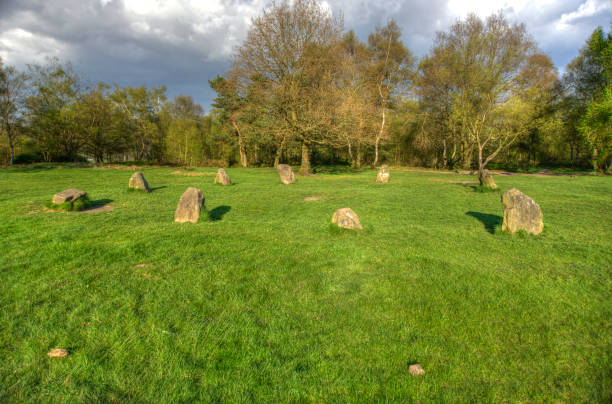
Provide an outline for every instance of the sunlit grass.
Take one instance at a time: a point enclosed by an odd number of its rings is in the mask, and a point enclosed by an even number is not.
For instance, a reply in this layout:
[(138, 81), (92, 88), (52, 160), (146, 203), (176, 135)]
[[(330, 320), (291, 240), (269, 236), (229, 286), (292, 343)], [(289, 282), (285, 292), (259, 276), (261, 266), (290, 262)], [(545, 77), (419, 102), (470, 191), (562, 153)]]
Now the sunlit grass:
[[(463, 402), (603, 402), (611, 400), (612, 284), (612, 183), (605, 177), (541, 177), (499, 176), (494, 179), (503, 191), (515, 187), (537, 201), (543, 209), (545, 229), (541, 236), (502, 234), (500, 193), (476, 193), (470, 185), (450, 182), (476, 180), (469, 176), (392, 171), (390, 184), (375, 184), (376, 170), (344, 171), (324, 169), (289, 186), (282, 185), (274, 169), (227, 169), (234, 186), (221, 187), (213, 185), (214, 169), (197, 169), (206, 176), (172, 175), (173, 168), (140, 168), (154, 192), (127, 192), (130, 170), (42, 166), (0, 170), (0, 402), (179, 402), (209, 401), (238, 402), (336, 401)], [(48, 213), (41, 208), (55, 193), (67, 188), (85, 189), (94, 205), (111, 204), (114, 211), (95, 213)], [(198, 224), (177, 224), (172, 221), (178, 199), (189, 185), (203, 189), (206, 211)], [(348, 231), (329, 226), (334, 210), (349, 206), (359, 215), (364, 231)], [(427, 373), (416, 378), (407, 372), (409, 364), (420, 363)], [(51, 348), (68, 348), (67, 358), (47, 358)]]

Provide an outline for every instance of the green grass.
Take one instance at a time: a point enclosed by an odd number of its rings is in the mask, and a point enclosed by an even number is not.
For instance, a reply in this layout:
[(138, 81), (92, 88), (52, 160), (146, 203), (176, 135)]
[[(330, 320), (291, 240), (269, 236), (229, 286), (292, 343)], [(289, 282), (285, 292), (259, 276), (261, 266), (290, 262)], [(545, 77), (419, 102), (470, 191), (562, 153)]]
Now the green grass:
[[(42, 166), (0, 169), (0, 402), (610, 402), (612, 398), (612, 179), (608, 177), (555, 177), (495, 176), (501, 189), (517, 188), (541, 204), (546, 228), (541, 236), (502, 233), (500, 193), (476, 193), (470, 186), (449, 182), (476, 177), (392, 170), (390, 184), (375, 184), (376, 170), (335, 171), (297, 178), (297, 184), (282, 186), (275, 169), (227, 169), (236, 186), (214, 186), (215, 169), (199, 169), (205, 176), (172, 175), (173, 168), (142, 168), (153, 193), (125, 192), (130, 170)], [(55, 193), (68, 187), (86, 190), (94, 205), (112, 204), (114, 211), (68, 214), (43, 212), (42, 206)], [(177, 224), (172, 221), (178, 199), (189, 185), (202, 189), (209, 219), (195, 224)], [(349, 206), (359, 215), (364, 231), (340, 231), (329, 226), (333, 211)], [(427, 372), (421, 377), (410, 376), (407, 366), (419, 362)], [(47, 358), (51, 348), (67, 348), (71, 354), (65, 358)], [(303, 201), (305, 196), (321, 196), (318, 201)]]

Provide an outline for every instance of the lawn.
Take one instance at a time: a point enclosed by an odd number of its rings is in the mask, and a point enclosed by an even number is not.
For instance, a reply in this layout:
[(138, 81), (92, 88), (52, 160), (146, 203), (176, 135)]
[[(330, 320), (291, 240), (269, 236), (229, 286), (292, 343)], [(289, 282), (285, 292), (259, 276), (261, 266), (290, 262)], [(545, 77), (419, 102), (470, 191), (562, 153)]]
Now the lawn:
[[(475, 181), (475, 176), (392, 169), (390, 184), (375, 184), (376, 171), (328, 170), (285, 187), (273, 169), (226, 169), (235, 186), (213, 185), (215, 169), (197, 169), (192, 176), (172, 174), (173, 168), (142, 168), (153, 193), (127, 192), (130, 171), (122, 169), (36, 166), (0, 169), (0, 402), (514, 402), (611, 402), (612, 393), (612, 177), (568, 177), (496, 176), (502, 190), (516, 187), (539, 202), (544, 214), (545, 232), (540, 236), (501, 233), (502, 212), (499, 193), (479, 193), (463, 181)], [(43, 204), (65, 188), (85, 189), (94, 203), (111, 205), (114, 211), (45, 213)], [(210, 220), (178, 225), (172, 221), (178, 199), (189, 185), (202, 189)], [(365, 228), (361, 231), (340, 230), (329, 225), (333, 211), (344, 206), (354, 209)], [(53, 348), (67, 348), (69, 356), (51, 359), (45, 354)], [(426, 374), (413, 377), (407, 370), (410, 364), (420, 363)], [(320, 200), (304, 201), (307, 196), (319, 196)]]

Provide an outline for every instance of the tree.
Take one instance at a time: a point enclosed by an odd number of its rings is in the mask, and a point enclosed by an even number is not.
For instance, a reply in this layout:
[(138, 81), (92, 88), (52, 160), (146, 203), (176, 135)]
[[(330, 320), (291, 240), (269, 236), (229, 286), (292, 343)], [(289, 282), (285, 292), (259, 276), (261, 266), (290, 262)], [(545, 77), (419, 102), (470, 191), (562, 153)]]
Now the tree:
[(380, 110), (381, 117), (380, 128), (375, 138), (375, 157), (373, 165), (377, 165), (379, 158), (379, 145), (384, 136), (387, 122), (387, 110), (393, 107), (393, 101), (405, 92), (410, 82), (414, 60), (410, 51), (405, 47), (400, 39), (401, 30), (395, 21), (391, 20), (383, 27), (377, 27), (374, 33), (370, 34), (368, 41), (371, 59), (368, 68), (371, 82), (370, 91), (373, 92), (375, 103)]
[(126, 115), (128, 119), (127, 125), (132, 135), (132, 149), (135, 153), (134, 157), (138, 160), (163, 160), (165, 147), (159, 126), (159, 114), (166, 99), (166, 86), (154, 87), (150, 90), (144, 86), (136, 87), (125, 87), (121, 88), (115, 85), (115, 90), (110, 97)]
[(297, 0), (291, 3), (285, 1), (279, 4), (274, 3), (271, 8), (253, 20), (245, 41), (239, 48), (235, 56), (234, 70), (240, 84), (245, 88), (254, 76), (267, 88), (269, 102), (267, 111), (269, 124), (275, 121), (291, 127), (291, 135), (301, 144), (302, 160), (300, 172), (307, 174), (310, 170), (310, 148), (315, 144), (326, 144), (330, 142), (328, 124), (332, 118), (328, 103), (332, 102), (329, 89), (333, 86), (334, 60), (334, 51), (341, 28), (341, 21), (333, 18), (316, 0)]
[(603, 95), (590, 103), (587, 107), (585, 113), (581, 119), (578, 130), (588, 141), (593, 149), (592, 162), (593, 160), (593, 168), (604, 173), (608, 171), (612, 162), (612, 84), (610, 84), (603, 90)]
[(214, 100), (213, 107), (218, 108), (221, 112), (219, 117), (222, 122), (228, 123), (235, 132), (238, 142), (240, 157), (240, 163), (243, 167), (247, 167), (248, 163), (247, 155), (245, 145), (245, 134), (241, 131), (240, 126), (242, 126), (241, 119), (244, 114), (246, 107), (246, 97), (239, 94), (238, 83), (238, 79), (235, 75), (231, 79), (227, 79), (221, 76), (216, 76), (213, 80), (209, 80), (210, 87), (217, 92), (217, 96)]
[(125, 132), (125, 126), (126, 118), (125, 113), (112, 102), (109, 92), (110, 86), (100, 82), (97, 87), (84, 94), (75, 106), (75, 118), (83, 140), (83, 151), (93, 157), (97, 163), (103, 163), (105, 157), (120, 153), (127, 152), (129, 139)]
[(22, 117), (26, 94), (27, 86), (27, 77), (25, 73), (17, 71), (14, 66), (4, 66), (0, 57), (0, 128), (4, 128), (5, 133), (7, 134), (10, 152), (10, 165), (14, 163), (15, 154), (14, 150), (17, 133), (16, 128)]
[(84, 139), (78, 129), (75, 107), (83, 93), (83, 87), (79, 75), (74, 72), (70, 63), (63, 65), (55, 58), (49, 60), (45, 66), (35, 65), (28, 65), (32, 81), (33, 93), (26, 101), (27, 109), (27, 117), (31, 132), (37, 142), (46, 161), (61, 160), (75, 161), (82, 147)]
[(607, 158), (606, 149), (606, 110), (609, 87), (612, 85), (612, 32), (605, 34), (599, 26), (591, 35), (580, 51), (579, 55), (568, 64), (563, 80), (564, 88), (564, 98), (563, 102), (566, 124), (566, 132), (569, 137), (574, 137), (574, 143), (584, 139), (591, 150), (590, 155), (594, 168), (605, 171), (607, 166), (605, 162)]
[(426, 109), (447, 120), (445, 127), (458, 134), (462, 147), (464, 167), (470, 168), (473, 150), (477, 149), (478, 170), (481, 174), (487, 165), (503, 150), (528, 131), (535, 114), (535, 101), (526, 94), (536, 93), (549, 84), (538, 79), (538, 74), (528, 74), (529, 70), (545, 72), (547, 77), (555, 72), (552, 64), (541, 63), (544, 57), (538, 55), (535, 44), (526, 32), (524, 25), (509, 25), (501, 14), (493, 15), (483, 21), (473, 14), (464, 21), (459, 21), (453, 25), (448, 33), (438, 33), (432, 53), (423, 63), (419, 81), (421, 101), (426, 104)]
[(202, 119), (204, 115), (204, 111), (201, 105), (194, 102), (192, 96), (179, 95), (171, 102), (167, 102), (164, 106), (163, 115), (167, 121), (166, 136), (167, 156), (171, 161), (180, 162), (186, 165), (200, 164), (202, 161), (204, 145), (203, 138), (204, 133), (202, 125)]

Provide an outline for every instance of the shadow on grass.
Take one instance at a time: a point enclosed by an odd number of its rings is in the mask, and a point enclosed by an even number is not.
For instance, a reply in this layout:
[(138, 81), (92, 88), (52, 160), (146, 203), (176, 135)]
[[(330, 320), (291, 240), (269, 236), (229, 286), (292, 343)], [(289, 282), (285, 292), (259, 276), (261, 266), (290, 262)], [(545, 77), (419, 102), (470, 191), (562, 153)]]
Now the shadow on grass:
[(210, 221), (213, 222), (222, 220), (223, 216), (232, 209), (231, 208), (230, 206), (223, 205), (217, 207), (213, 209), (208, 213)]
[(167, 186), (160, 186), (156, 187), (151, 187), (149, 188), (150, 192), (154, 192), (161, 189), (167, 188)]
[(313, 167), (313, 174), (340, 174), (359, 173), (367, 171), (372, 168), (366, 167), (361, 167), (359, 168), (347, 166), (322, 166), (320, 167)]
[(58, 168), (58, 164), (36, 164), (32, 165), (17, 165), (6, 167), (7, 171), (13, 173), (25, 173), (38, 172), (52, 170)]
[(494, 234), (497, 227), (501, 225), (503, 221), (503, 217), (496, 215), (470, 211), (465, 214), (471, 216), (477, 219), (482, 222), (485, 228), (489, 233)]
[(110, 199), (99, 199), (97, 200), (91, 200), (91, 208), (104, 206), (114, 201)]

